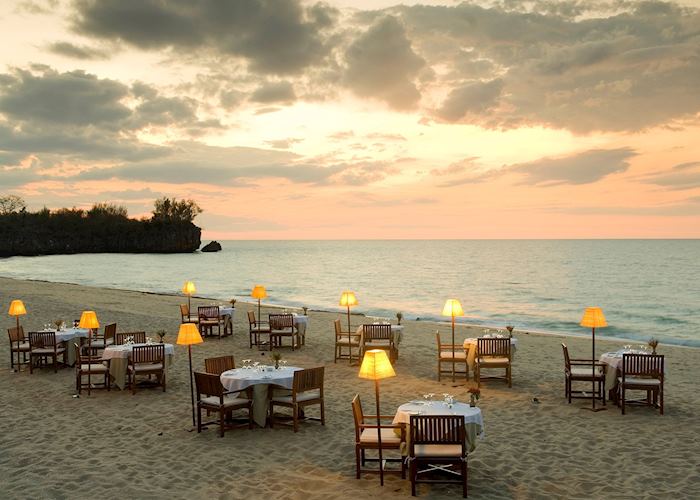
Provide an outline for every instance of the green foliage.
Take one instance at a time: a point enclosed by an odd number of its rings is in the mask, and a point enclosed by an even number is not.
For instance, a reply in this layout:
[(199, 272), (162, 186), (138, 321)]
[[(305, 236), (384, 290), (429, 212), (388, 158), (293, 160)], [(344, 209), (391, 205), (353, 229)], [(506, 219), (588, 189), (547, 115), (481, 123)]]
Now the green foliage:
[(15, 213), (26, 212), (26, 204), (24, 200), (20, 197), (16, 195), (9, 195), (5, 196), (0, 196), (0, 215), (5, 215)]
[(152, 220), (157, 221), (169, 221), (192, 222), (196, 216), (203, 212), (195, 201), (189, 199), (178, 200), (175, 198), (164, 197), (159, 199), (155, 200)]
[(119, 218), (126, 219), (128, 216), (128, 210), (123, 206), (107, 203), (96, 203), (87, 213), (87, 217), (100, 218)]

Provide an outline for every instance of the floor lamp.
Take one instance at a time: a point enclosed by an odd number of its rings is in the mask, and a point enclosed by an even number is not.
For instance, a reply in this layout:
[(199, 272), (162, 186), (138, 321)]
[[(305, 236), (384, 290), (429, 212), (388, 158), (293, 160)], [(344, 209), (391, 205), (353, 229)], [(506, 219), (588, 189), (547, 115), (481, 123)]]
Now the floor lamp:
[(596, 408), (596, 368), (595, 332), (596, 328), (602, 328), (608, 326), (602, 310), (600, 307), (586, 307), (583, 317), (579, 325), (583, 327), (588, 327), (592, 329), (592, 357), (591, 361), (592, 367), (592, 406), (590, 410), (595, 412), (598, 411), (605, 410), (605, 407)]
[(381, 430), (379, 384), (379, 380), (382, 379), (396, 376), (395, 372), (387, 355), (385, 350), (379, 349), (375, 349), (366, 351), (359, 372), (359, 378), (374, 380), (376, 404), (378, 449), (379, 455), (379, 463), (380, 483), (383, 487), (383, 458), (382, 451)]
[(261, 299), (266, 298), (267, 296), (266, 290), (265, 286), (261, 285), (255, 285), (252, 291), (251, 296), (256, 299), (257, 299), (258, 303), (258, 316), (257, 321), (259, 322), (262, 320), (261, 315)]
[(451, 317), (452, 343), (452, 381), (455, 382), (455, 316), (464, 316), (464, 311), (458, 299), (448, 299), (445, 303), (442, 313), (442, 315)]
[(193, 384), (193, 376), (191, 350), (191, 345), (202, 343), (203, 341), (197, 326), (193, 323), (182, 323), (180, 326), (176, 343), (179, 345), (187, 345), (188, 349), (189, 365), (189, 374), (191, 394), (191, 402), (193, 427), (196, 426), (195, 413), (194, 391)]
[[(89, 330), (88, 335), (88, 397), (91, 393), (91, 384), (92, 352), (91, 342), (93, 335), (93, 330), (100, 327), (95, 311), (83, 311), (79, 323), (79, 328), (84, 328)], [(79, 384), (83, 384), (81, 380)]]
[(349, 363), (352, 364), (352, 349), (351, 334), (350, 311), (350, 307), (358, 305), (358, 302), (353, 291), (344, 291), (341, 296), (339, 303), (339, 305), (347, 308), (348, 339), (349, 359)]
[(196, 287), (192, 281), (185, 281), (185, 282), (182, 288), (183, 293), (188, 296), (188, 321), (191, 317), (192, 313), (191, 308), (191, 297), (196, 291)]
[[(13, 316), (16, 318), (16, 322), (17, 338), (19, 338), (20, 324), (19, 320), (19, 316), (27, 314), (26, 309), (24, 305), (22, 300), (13, 300), (10, 305), (8, 312), (9, 316)], [(17, 353), (17, 367), (15, 371), (19, 371), (20, 366), (20, 352), (18, 348)], [(23, 358), (26, 360), (26, 357)], [(12, 357), (12, 351), (11, 354)]]

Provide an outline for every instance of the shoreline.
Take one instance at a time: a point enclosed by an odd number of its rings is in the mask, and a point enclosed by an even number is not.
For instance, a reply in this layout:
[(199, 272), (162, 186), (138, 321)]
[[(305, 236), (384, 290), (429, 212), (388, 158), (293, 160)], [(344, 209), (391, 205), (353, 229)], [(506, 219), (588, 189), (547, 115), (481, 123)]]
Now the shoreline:
[[(76, 283), (44, 280), (38, 279), (23, 279), (4, 276), (0, 276), (0, 279), (22, 282), (33, 282), (77, 286), (101, 290), (109, 290), (138, 293), (156, 296), (169, 297), (179, 297), (185, 300), (186, 296), (181, 293), (176, 293), (149, 291), (111, 287), (106, 287)], [(534, 329), (513, 329), (514, 334), (580, 339), (585, 339), (591, 337), (586, 333), (572, 333), (552, 332)], [(454, 326), (476, 330), (505, 330), (505, 326), (475, 324), (456, 321)], [(606, 341), (617, 342), (623, 344), (634, 343), (638, 345), (646, 342), (642, 340), (619, 337), (607, 336), (597, 332), (596, 339)], [(410, 319), (404, 318), (403, 322), (414, 322), (420, 324), (443, 326), (450, 326), (452, 322), (429, 319)], [(302, 310), (302, 306), (290, 305), (268, 302), (264, 302), (263, 307), (270, 309), (295, 309)], [(346, 315), (345, 311), (332, 309), (314, 308), (308, 307), (309, 312)], [(700, 350), (700, 345), (689, 345), (660, 341), (658, 345)], [(200, 295), (194, 295), (190, 298), (201, 300), (217, 302), (228, 302), (228, 300)], [(351, 317), (384, 318), (385, 316), (375, 315), (351, 311)], [(236, 298), (236, 301), (244, 304), (257, 306), (257, 301)]]

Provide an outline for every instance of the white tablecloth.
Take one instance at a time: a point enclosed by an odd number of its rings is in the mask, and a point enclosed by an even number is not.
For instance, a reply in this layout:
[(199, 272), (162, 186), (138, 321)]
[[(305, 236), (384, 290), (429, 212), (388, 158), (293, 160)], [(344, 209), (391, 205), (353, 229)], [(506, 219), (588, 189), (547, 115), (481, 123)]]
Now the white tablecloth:
[[(466, 338), (463, 344), (464, 348), (467, 353), (467, 360), (469, 368), (473, 372), (474, 368), (477, 346), (477, 342), (478, 343), (476, 338)], [(511, 337), (511, 352), (513, 359), (517, 349), (517, 345), (518, 341), (515, 337)], [(494, 338), (500, 338), (499, 336)]]
[[(150, 344), (126, 344), (124, 345), (112, 345), (105, 348), (102, 355), (102, 360), (110, 360), (110, 375), (115, 385), (123, 390), (126, 385), (126, 371), (129, 358), (135, 346), (144, 346)], [(174, 353), (174, 346), (171, 344), (164, 344), (165, 348), (165, 352), (166, 364), (165, 362), (166, 380), (167, 378), (167, 367), (171, 364)]]
[(393, 420), (393, 424), (402, 423), (407, 424), (407, 435), (411, 435), (408, 427), (411, 415), (459, 415), (463, 416), (465, 421), (468, 447), (469, 451), (473, 451), (476, 446), (476, 436), (482, 439), (485, 435), (482, 413), (480, 408), (468, 406), (470, 404), (455, 402), (451, 409), (441, 401), (433, 401), (429, 403), (422, 401), (414, 401), (404, 404), (399, 407)]
[(623, 354), (627, 353), (632, 354), (649, 354), (649, 352), (641, 349), (621, 349), (617, 351), (605, 353), (599, 357), (599, 362), (606, 365), (605, 372), (605, 390), (609, 391), (615, 387), (617, 383), (617, 377), (621, 375), (623, 358)]
[(53, 329), (42, 330), (48, 332), (55, 332), (56, 344), (66, 342), (65, 349), (66, 347), (66, 364), (70, 366), (74, 365), (76, 360), (75, 349), (72, 344), (77, 343), (80, 347), (81, 343), (81, 339), (89, 337), (89, 329), (73, 328), (68, 328), (66, 329), (57, 331)]
[(294, 372), (303, 368), (287, 366), (276, 370), (272, 367), (266, 367), (266, 372), (259, 369), (245, 369), (241, 368), (225, 371), (220, 376), (221, 383), (226, 390), (234, 392), (245, 390), (249, 387), (253, 386), (253, 417), (255, 422), (261, 427), (265, 427), (267, 421), (268, 405), (268, 389), (271, 384), (286, 389), (292, 389)]

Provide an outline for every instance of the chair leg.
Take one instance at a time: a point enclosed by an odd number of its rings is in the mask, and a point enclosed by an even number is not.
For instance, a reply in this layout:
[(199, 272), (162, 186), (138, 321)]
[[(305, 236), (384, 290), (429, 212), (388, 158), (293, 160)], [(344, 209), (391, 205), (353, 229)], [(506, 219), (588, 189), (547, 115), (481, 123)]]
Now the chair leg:
[(201, 416), (202, 418), (201, 411), (201, 407), (198, 403), (197, 406), (197, 432), (200, 433), (201, 433), (202, 426), (201, 423)]
[(270, 428), (273, 428), (274, 426), (274, 403), (271, 401), (270, 400), (269, 407), (269, 420)]
[(411, 460), (409, 465), (410, 471), (409, 473), (411, 482), (411, 492), (412, 496), (416, 496), (416, 485), (417, 467), (415, 461), (416, 460)]
[(660, 384), (658, 396), (659, 398), (659, 404), (660, 414), (663, 415), (664, 413), (664, 405), (663, 386), (663, 382)]
[(463, 496), (465, 499), (468, 495), (468, 466), (466, 456), (462, 461), (462, 467), (463, 489)]
[(248, 408), (248, 417), (249, 429), (251, 429), (251, 431), (254, 427), (253, 414), (252, 403), (249, 403)]
[(298, 425), (299, 409), (298, 405), (294, 405), (293, 408), (293, 428), (295, 433), (298, 432)]
[(321, 401), (321, 425), (325, 426), (325, 406), (323, 398)]
[(53, 361), (54, 373), (57, 373), (57, 354), (54, 353), (53, 357)]
[(219, 421), (220, 433), (220, 437), (224, 437), (225, 430), (224, 423), (224, 408), (220, 406), (219, 411)]
[(360, 471), (361, 467), (360, 452), (359, 445), (356, 444), (355, 448), (356, 468), (356, 479), (360, 479)]
[(166, 392), (166, 374), (164, 370), (161, 374), (162, 380), (162, 392)]
[(626, 399), (625, 389), (624, 385), (622, 385), (620, 390), (621, 398), (621, 410), (623, 416), (625, 413), (625, 397)]

